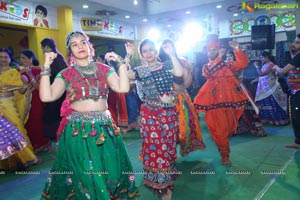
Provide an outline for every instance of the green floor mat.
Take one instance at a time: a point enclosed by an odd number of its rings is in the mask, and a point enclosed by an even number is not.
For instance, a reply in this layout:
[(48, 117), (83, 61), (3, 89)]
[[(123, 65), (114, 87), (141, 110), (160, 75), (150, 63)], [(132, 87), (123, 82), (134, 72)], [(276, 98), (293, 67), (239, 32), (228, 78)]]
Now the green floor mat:
[[(190, 200), (188, 199), (200, 200), (261, 200), (285, 199), (290, 200), (298, 199), (300, 188), (300, 176), (299, 167), (300, 163), (299, 152), (294, 149), (285, 148), (284, 145), (293, 141), (291, 126), (279, 127), (266, 126), (269, 137), (255, 137), (249, 134), (235, 136), (230, 139), (231, 151), (230, 158), (233, 165), (229, 168), (222, 166), (220, 162), (220, 156), (216, 146), (210, 137), (209, 133), (205, 124), (201, 123), (203, 136), (207, 149), (193, 152), (186, 157), (182, 157), (178, 154), (177, 168), (181, 174), (174, 183), (175, 189), (173, 195), (173, 200)], [(41, 164), (29, 168), (30, 171), (40, 171), (41, 175), (17, 175), (13, 173), (7, 173), (1, 174), (0, 187), (1, 199), (12, 200), (38, 200), (48, 174), (47, 174), (55, 158), (55, 152), (43, 153), (39, 155), (43, 161)], [(143, 185), (143, 177), (140, 173), (142, 170), (142, 161), (138, 159), (141, 143), (140, 134), (137, 130), (123, 135), (134, 170), (136, 173), (136, 182), (141, 194), (140, 200), (158, 200), (160, 199)], [(273, 174), (284, 168), (285, 175), (279, 175)]]

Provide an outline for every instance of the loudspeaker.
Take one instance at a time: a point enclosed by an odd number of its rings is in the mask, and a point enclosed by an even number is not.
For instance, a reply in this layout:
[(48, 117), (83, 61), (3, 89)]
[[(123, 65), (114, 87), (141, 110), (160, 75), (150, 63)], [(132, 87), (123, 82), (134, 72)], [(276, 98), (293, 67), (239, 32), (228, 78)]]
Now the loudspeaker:
[(255, 50), (274, 49), (275, 45), (275, 24), (271, 24), (273, 25), (253, 25), (251, 31), (251, 49), (254, 50)]

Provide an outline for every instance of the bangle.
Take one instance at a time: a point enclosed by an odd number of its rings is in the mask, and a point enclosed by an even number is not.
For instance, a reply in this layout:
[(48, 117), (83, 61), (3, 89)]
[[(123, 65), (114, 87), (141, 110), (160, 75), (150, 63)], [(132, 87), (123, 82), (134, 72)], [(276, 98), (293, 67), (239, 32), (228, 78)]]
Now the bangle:
[(119, 67), (124, 64), (125, 64), (125, 63), (124, 59), (120, 56), (119, 55), (116, 61), (117, 67), (117, 72), (119, 68)]
[(41, 71), (40, 76), (51, 76), (51, 68), (49, 67), (43, 67)]

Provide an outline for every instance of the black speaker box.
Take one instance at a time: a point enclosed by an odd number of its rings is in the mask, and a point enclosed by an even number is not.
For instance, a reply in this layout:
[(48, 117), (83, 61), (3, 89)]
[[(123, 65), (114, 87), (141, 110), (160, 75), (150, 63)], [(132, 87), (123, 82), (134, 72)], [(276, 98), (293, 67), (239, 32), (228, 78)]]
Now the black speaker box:
[(274, 24), (272, 25), (253, 25), (251, 31), (251, 49), (254, 50), (255, 50), (274, 49), (275, 45), (275, 26)]

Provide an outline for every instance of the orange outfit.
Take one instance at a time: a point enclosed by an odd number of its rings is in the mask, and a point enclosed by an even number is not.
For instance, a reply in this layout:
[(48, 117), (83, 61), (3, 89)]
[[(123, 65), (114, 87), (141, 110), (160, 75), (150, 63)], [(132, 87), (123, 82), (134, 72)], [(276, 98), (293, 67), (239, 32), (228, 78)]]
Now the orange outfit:
[(248, 57), (240, 50), (234, 51), (234, 53), (237, 61), (225, 62), (219, 57), (211, 61), (203, 67), (202, 74), (207, 80), (198, 93), (194, 100), (194, 104), (197, 112), (205, 112), (205, 116), (204, 119), (210, 131), (211, 136), (217, 145), (222, 158), (229, 157), (230, 150), (229, 143), (229, 136), (234, 132), (238, 125), (238, 121), (243, 112), (248, 100), (241, 88), (239, 81), (235, 78), (234, 72), (246, 68), (248, 64)]

